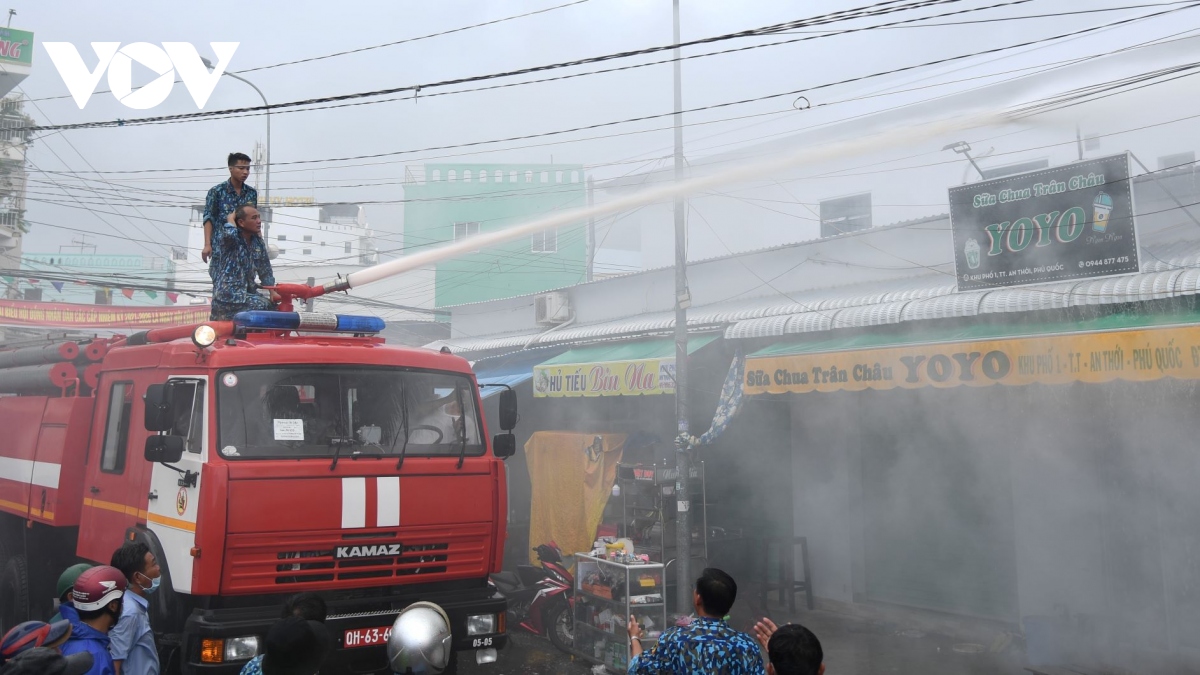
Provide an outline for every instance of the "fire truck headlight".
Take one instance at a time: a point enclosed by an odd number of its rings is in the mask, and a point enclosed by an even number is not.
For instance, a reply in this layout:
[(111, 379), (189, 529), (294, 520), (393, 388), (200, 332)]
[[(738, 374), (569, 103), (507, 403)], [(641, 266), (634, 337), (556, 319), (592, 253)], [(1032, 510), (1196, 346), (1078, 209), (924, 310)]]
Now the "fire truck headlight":
[(195, 329), (192, 336), (193, 343), (198, 347), (203, 349), (209, 347), (214, 344), (217, 338), (217, 332), (213, 327), (206, 324), (202, 324)]
[(259, 638), (256, 636), (246, 636), (242, 637), (230, 638), (225, 640), (224, 657), (225, 662), (248, 660), (258, 655), (259, 651)]
[(496, 632), (496, 614), (485, 614), (483, 615), (472, 615), (467, 617), (467, 636), (491, 634)]

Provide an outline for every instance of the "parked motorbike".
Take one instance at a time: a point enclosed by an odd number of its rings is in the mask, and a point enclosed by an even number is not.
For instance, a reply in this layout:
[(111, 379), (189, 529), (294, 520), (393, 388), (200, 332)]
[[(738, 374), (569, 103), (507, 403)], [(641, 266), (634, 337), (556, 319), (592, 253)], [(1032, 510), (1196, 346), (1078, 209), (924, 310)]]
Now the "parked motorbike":
[(564, 566), (560, 549), (553, 542), (533, 548), (541, 565), (518, 565), (516, 573), (505, 571), (490, 575), (490, 583), (508, 602), (508, 610), (519, 625), (534, 634), (547, 636), (557, 649), (569, 653), (573, 642), (573, 627), (574, 583), (573, 576)]

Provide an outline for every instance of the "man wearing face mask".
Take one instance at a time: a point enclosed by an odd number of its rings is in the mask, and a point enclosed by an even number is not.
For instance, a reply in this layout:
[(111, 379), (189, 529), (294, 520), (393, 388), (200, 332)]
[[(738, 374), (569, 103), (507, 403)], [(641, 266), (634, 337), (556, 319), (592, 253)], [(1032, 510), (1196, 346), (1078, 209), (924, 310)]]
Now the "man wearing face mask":
[(122, 573), (129, 584), (120, 618), (109, 634), (111, 640), (108, 649), (113, 659), (117, 675), (159, 675), (160, 667), (157, 650), (148, 617), (149, 598), (159, 587), (161, 576), (160, 566), (146, 544), (141, 542), (130, 542), (117, 549), (112, 556), (111, 565)]
[(86, 652), (93, 656), (93, 666), (85, 675), (116, 675), (115, 667), (108, 649), (110, 643), (109, 632), (121, 617), (123, 600), (128, 583), (124, 575), (112, 566), (97, 566), (87, 570), (78, 577), (72, 589), (72, 603), (60, 606), (62, 617), (72, 623), (72, 633), (60, 650), (64, 656)]

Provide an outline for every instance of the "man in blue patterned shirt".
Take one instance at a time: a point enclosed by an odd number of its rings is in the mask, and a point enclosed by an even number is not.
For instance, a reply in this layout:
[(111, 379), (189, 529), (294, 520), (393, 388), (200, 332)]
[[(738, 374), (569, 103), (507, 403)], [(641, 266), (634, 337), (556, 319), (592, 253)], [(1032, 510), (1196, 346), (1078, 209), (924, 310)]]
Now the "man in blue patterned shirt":
[(736, 597), (736, 582), (726, 573), (716, 568), (706, 568), (695, 584), (694, 603), (697, 617), (687, 626), (673, 628), (665, 632), (654, 649), (643, 652), (641, 644), (642, 630), (631, 615), (628, 626), (632, 655), (628, 670), (629, 675), (763, 675), (764, 666), (758, 643), (751, 636), (732, 629), (722, 618), (730, 611)]
[(237, 208), (233, 215), (233, 223), (226, 222), (216, 228), (213, 237), (214, 258), (211, 266), (214, 282), (210, 320), (229, 320), (240, 311), (273, 309), (280, 298), (276, 291), (270, 291), (270, 301), (257, 292), (262, 286), (275, 286), (273, 271), (264, 241), (261, 236), (261, 216), (254, 206), (244, 205)]
[[(245, 184), (250, 172), (251, 160), (245, 153), (230, 153), (227, 159), (230, 179), (213, 187), (207, 193), (203, 217), (204, 245), (201, 255), (202, 261), (207, 262), (220, 253), (213, 245), (213, 236), (217, 227), (227, 222), (230, 216), (239, 206), (246, 205), (257, 206), (257, 194), (256, 189)], [(214, 260), (210, 266), (210, 277), (215, 280), (215, 273), (220, 264)]]

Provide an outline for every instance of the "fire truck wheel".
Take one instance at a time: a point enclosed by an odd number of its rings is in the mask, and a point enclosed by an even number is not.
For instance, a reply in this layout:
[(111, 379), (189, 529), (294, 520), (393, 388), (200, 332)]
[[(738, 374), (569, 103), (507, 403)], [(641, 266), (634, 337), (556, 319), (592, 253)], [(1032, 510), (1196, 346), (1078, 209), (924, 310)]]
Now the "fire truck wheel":
[(546, 611), (544, 623), (550, 640), (556, 648), (568, 654), (572, 653), (574, 625), (573, 627), (573, 618), (566, 601), (553, 603)]
[(0, 575), (0, 631), (5, 633), (14, 626), (29, 619), (29, 579), (25, 557), (21, 555), (11, 556)]

